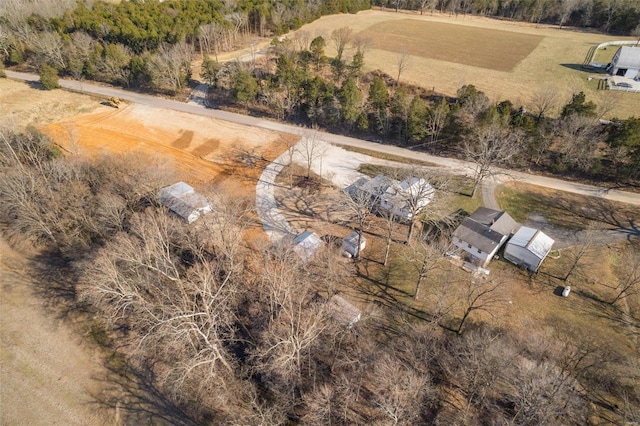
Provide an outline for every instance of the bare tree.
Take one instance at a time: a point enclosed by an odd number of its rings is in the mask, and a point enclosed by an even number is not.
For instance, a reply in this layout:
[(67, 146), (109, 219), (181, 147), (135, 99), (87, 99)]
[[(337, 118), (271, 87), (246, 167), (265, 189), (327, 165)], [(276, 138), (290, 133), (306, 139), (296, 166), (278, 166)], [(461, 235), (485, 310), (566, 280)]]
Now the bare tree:
[(618, 269), (618, 283), (615, 289), (617, 293), (615, 297), (609, 302), (612, 305), (628, 297), (640, 294), (640, 250), (636, 247), (630, 247), (625, 250), (624, 254), (620, 260), (620, 265)]
[(353, 38), (353, 30), (349, 27), (343, 27), (332, 31), (330, 38), (333, 42), (335, 46), (337, 53), (336, 59), (342, 60), (344, 51), (346, 47)]
[(492, 124), (474, 129), (474, 136), (465, 141), (464, 148), (464, 154), (467, 160), (473, 163), (473, 179), (474, 185), (472, 190), (471, 197), (475, 196), (477, 189), (486, 178), (496, 173), (494, 168), (498, 165), (506, 162), (516, 155), (522, 149), (522, 133), (516, 129), (505, 127), (497, 123)]
[(402, 74), (409, 66), (411, 57), (406, 50), (404, 50), (398, 54), (396, 59), (397, 71), (396, 88), (400, 82), (400, 78)]
[(571, 14), (579, 8), (582, 0), (563, 0), (560, 2), (559, 13), (559, 20), (558, 24), (560, 29), (561, 29), (566, 21), (570, 18)]
[(417, 241), (409, 241), (409, 250), (404, 252), (404, 259), (411, 264), (416, 274), (416, 288), (414, 294), (414, 299), (419, 300), (421, 286), (424, 282), (439, 266), (439, 262), (444, 259), (445, 254), (448, 249), (448, 245), (445, 245), (437, 241), (433, 242), (428, 242), (421, 238)]
[(481, 280), (477, 283), (475, 279), (469, 278), (460, 290), (461, 291), (459, 300), (462, 308), (462, 315), (456, 330), (457, 334), (462, 334), (464, 326), (469, 317), (473, 312), (482, 311), (492, 314), (492, 310), (497, 306), (503, 302), (500, 290), (502, 282), (498, 280)]
[[(305, 166), (307, 179), (310, 178), (312, 168), (317, 161), (321, 161), (326, 151), (326, 147), (323, 142), (317, 139), (317, 131), (315, 131), (310, 134), (303, 135), (300, 141), (296, 146), (296, 151), (298, 155), (302, 160)], [(320, 167), (320, 174), (322, 173), (321, 166)]]
[(591, 170), (594, 164), (594, 160), (599, 156), (598, 147), (603, 137), (599, 129), (599, 122), (593, 118), (575, 114), (573, 114), (565, 118), (557, 121), (554, 129), (555, 131), (556, 139), (552, 148), (561, 153), (564, 163), (571, 167), (585, 172)]
[(150, 70), (152, 75), (152, 79), (156, 87), (172, 91), (176, 91), (183, 87), (190, 73), (190, 64), (192, 57), (192, 47), (184, 41), (171, 45), (165, 44), (161, 44), (156, 52), (150, 59)]
[(550, 112), (552, 112), (558, 107), (559, 99), (559, 92), (557, 88), (552, 86), (547, 85), (541, 87), (534, 92), (531, 102), (531, 109), (538, 117), (540, 119)]

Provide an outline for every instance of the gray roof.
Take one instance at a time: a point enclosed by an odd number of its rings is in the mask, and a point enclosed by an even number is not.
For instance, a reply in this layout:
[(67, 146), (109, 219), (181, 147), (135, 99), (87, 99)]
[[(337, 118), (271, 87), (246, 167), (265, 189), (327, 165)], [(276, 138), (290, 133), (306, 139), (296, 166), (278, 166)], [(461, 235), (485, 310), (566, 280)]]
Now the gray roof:
[(294, 250), (304, 261), (308, 261), (315, 253), (318, 248), (322, 245), (322, 241), (318, 235), (314, 232), (310, 231), (304, 231), (296, 236), (293, 240), (295, 245)]
[(621, 46), (617, 54), (618, 57), (615, 63), (616, 68), (636, 69), (640, 69), (640, 47), (625, 46)]
[(479, 207), (469, 218), (488, 227), (493, 231), (496, 231), (507, 236), (514, 232), (518, 225), (506, 212), (491, 209), (484, 207)]
[(181, 217), (191, 223), (197, 219), (200, 215), (205, 214), (211, 211), (211, 205), (205, 197), (195, 192), (194, 188), (183, 182), (178, 182), (174, 184), (163, 188), (159, 192), (159, 202)]
[(544, 259), (551, 250), (554, 243), (554, 240), (539, 230), (532, 228), (522, 226), (513, 236), (508, 243), (508, 245), (515, 245), (526, 249), (540, 259)]
[(347, 192), (352, 195), (355, 195), (355, 191), (358, 191), (366, 193), (373, 197), (380, 197), (395, 181), (383, 175), (378, 175), (373, 178), (362, 177), (357, 180), (346, 188)]
[(340, 296), (336, 294), (329, 299), (328, 305), (331, 310), (332, 316), (345, 325), (350, 327), (351, 326), (360, 320), (361, 314), (360, 310), (349, 302)]

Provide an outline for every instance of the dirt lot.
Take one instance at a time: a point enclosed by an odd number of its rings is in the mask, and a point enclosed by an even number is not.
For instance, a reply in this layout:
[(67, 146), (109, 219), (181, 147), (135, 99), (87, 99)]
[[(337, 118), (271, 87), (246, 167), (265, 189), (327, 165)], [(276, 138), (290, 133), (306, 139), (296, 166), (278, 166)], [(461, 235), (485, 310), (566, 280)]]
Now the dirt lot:
[[(401, 80), (449, 95), (455, 95), (457, 89), (466, 84), (473, 84), (495, 100), (509, 99), (515, 104), (529, 104), (535, 92), (542, 87), (550, 86), (558, 92), (562, 104), (568, 102), (572, 93), (584, 90), (589, 99), (600, 105), (609, 105), (613, 108), (605, 117), (627, 117), (640, 114), (639, 94), (597, 90), (596, 80), (588, 81), (590, 73), (580, 68), (590, 47), (605, 41), (630, 38), (622, 38), (565, 29), (561, 30), (554, 26), (536, 26), (528, 23), (503, 21), (475, 16), (450, 16), (445, 14), (421, 15), (411, 12), (399, 13), (371, 10), (352, 15), (337, 15), (324, 17), (301, 28), (312, 36), (322, 35), (329, 41), (332, 30), (346, 26), (351, 27), (356, 36), (368, 38), (370, 42), (365, 54), (365, 71), (379, 69), (393, 76), (397, 75), (398, 53), (405, 49), (410, 55), (409, 66), (402, 74)], [(478, 57), (462, 62), (433, 54), (413, 53), (416, 49), (442, 52), (455, 58), (460, 56), (455, 52), (460, 31), (476, 39), (481, 44), (488, 44), (502, 33), (506, 39), (534, 37), (530, 40), (541, 39), (533, 51), (517, 63), (513, 69), (505, 70), (497, 65), (484, 68), (474, 64), (485, 59)], [(416, 32), (409, 37), (390, 32), (398, 30), (398, 24), (405, 24), (409, 19)], [(510, 45), (502, 50), (506, 58), (516, 59)], [(390, 49), (385, 42), (387, 38), (397, 40), (395, 49)], [(487, 53), (486, 49), (475, 49), (472, 54), (484, 57)], [(438, 33), (428, 30), (431, 23), (447, 24), (438, 26)], [(327, 55), (334, 55), (333, 43), (328, 41)], [(354, 51), (345, 51), (345, 57), (349, 59)], [(428, 23), (424, 29), (417, 30), (422, 22)], [(518, 47), (515, 51), (526, 53), (526, 49)]]

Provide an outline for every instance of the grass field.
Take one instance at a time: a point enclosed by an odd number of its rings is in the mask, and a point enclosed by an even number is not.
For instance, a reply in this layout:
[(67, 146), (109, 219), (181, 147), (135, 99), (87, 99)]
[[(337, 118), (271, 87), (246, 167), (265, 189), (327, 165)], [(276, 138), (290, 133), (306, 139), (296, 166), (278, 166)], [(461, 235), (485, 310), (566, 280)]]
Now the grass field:
[(358, 34), (371, 40), (373, 48), (392, 52), (397, 51), (400, 45), (410, 55), (424, 58), (433, 59), (501, 71), (511, 71), (518, 63), (529, 55), (539, 44), (543, 37), (536, 35), (492, 29), (466, 27), (448, 23), (425, 21), (410, 19), (397, 20), (379, 23)]
[[(597, 90), (597, 85), (590, 85), (587, 78), (593, 74), (580, 68), (590, 47), (611, 40), (632, 39), (547, 26), (536, 26), (528, 23), (504, 21), (474, 16), (453, 16), (436, 14), (422, 17), (416, 13), (395, 13), (371, 9), (354, 15), (328, 15), (300, 29), (312, 36), (323, 35), (328, 41), (326, 52), (330, 56), (335, 55), (334, 45), (330, 40), (330, 33), (337, 28), (350, 27), (357, 37), (368, 39), (370, 47), (365, 51), (365, 71), (378, 69), (396, 77), (398, 58), (404, 50), (409, 56), (408, 66), (401, 76), (401, 80), (451, 96), (464, 84), (473, 84), (495, 101), (507, 99), (531, 109), (534, 96), (541, 88), (552, 87), (558, 94), (558, 108), (570, 100), (572, 94), (583, 90), (589, 99), (600, 105), (614, 105), (604, 118), (640, 116), (640, 94)], [(354, 51), (345, 51), (345, 57), (349, 60)], [(495, 43), (503, 47), (491, 47)]]

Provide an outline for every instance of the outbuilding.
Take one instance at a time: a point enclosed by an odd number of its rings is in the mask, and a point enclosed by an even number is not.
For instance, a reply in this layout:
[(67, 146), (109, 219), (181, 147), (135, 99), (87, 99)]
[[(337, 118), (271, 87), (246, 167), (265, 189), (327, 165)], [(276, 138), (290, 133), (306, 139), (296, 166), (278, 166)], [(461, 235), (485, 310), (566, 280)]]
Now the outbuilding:
[(611, 75), (624, 77), (634, 79), (640, 75), (640, 47), (634, 46), (621, 46), (615, 54), (607, 68), (607, 70)]
[(205, 197), (195, 192), (194, 188), (183, 182), (179, 182), (163, 188), (159, 192), (159, 200), (161, 204), (168, 208), (174, 213), (186, 220), (188, 223), (192, 223), (201, 216), (212, 211), (212, 205)]
[(335, 293), (328, 302), (330, 312), (335, 319), (344, 325), (349, 328), (358, 322), (361, 318), (361, 311), (356, 307), (339, 295)]
[(545, 234), (541, 231), (533, 228), (522, 226), (507, 243), (504, 254), (504, 258), (517, 265), (523, 267), (535, 273), (551, 250), (554, 243), (553, 239)]
[(348, 253), (354, 257), (358, 256), (366, 246), (366, 241), (365, 237), (356, 231), (355, 231), (347, 235), (343, 240), (342, 247), (344, 251)]
[(294, 246), (294, 250), (301, 258), (305, 262), (311, 259), (317, 250), (321, 247), (322, 243), (321, 239), (315, 232), (309, 231), (305, 231), (295, 236), (293, 240)]

